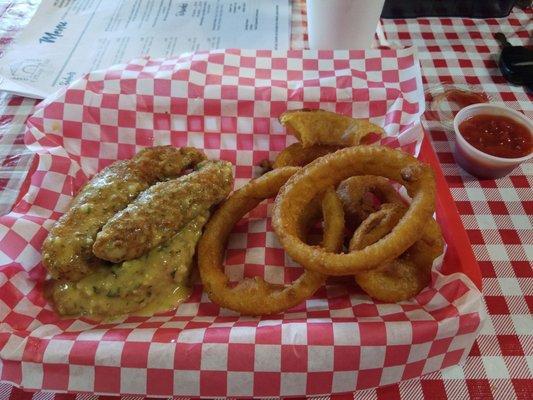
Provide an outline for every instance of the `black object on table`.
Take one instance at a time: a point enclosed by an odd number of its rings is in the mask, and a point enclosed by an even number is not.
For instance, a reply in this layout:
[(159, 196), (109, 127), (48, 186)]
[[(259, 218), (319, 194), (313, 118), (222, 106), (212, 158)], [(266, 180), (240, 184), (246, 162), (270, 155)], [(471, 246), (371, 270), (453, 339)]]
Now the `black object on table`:
[(383, 18), (406, 18), (429, 17), (456, 17), (479, 18), (496, 18), (508, 16), (513, 6), (518, 5), (521, 1), (513, 0), (385, 0), (384, 7), (381, 16)]
[(529, 91), (533, 93), (533, 50), (522, 46), (512, 46), (507, 40), (503, 33), (497, 33), (493, 36), (500, 44), (502, 48), (498, 63), (500, 70), (505, 78), (510, 82), (514, 84), (526, 86)]

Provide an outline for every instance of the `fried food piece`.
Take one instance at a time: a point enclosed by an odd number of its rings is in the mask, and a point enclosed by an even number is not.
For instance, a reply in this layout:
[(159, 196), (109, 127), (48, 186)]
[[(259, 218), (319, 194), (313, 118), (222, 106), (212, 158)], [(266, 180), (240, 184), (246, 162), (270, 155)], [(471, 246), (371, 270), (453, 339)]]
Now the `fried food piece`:
[(288, 166), (304, 166), (316, 159), (325, 155), (336, 151), (343, 146), (315, 144), (308, 147), (304, 147), (301, 143), (294, 143), (281, 151), (277, 156), (272, 165), (272, 169)]
[[(378, 300), (392, 303), (405, 300), (417, 295), (422, 289), (428, 285), (431, 275), (431, 267), (435, 258), (441, 254), (444, 246), (439, 226), (432, 217), (426, 225), (423, 236), (404, 253), (394, 260), (386, 262), (374, 269), (355, 274), (355, 281), (368, 295)], [(372, 212), (369, 207), (364, 211), (371, 213), (355, 231), (350, 242), (349, 251), (355, 251), (360, 250), (375, 243), (391, 232), (407, 210), (407, 206), (400, 202), (382, 204), (379, 210)], [(392, 191), (394, 188), (387, 182), (379, 183), (378, 177), (365, 177), (359, 180), (351, 178), (344, 182), (349, 182), (351, 194), (360, 194), (370, 187), (370, 181), (376, 179), (376, 185), (380, 185), (382, 190), (386, 193), (387, 184)], [(387, 198), (394, 201), (396, 196), (391, 193)], [(353, 206), (345, 203), (343, 208), (349, 208)], [(356, 201), (361, 197), (356, 196)], [(342, 198), (346, 201), (346, 197)]]
[[(444, 244), (440, 228), (437, 222), (432, 218), (427, 221), (422, 238), (419, 240), (397, 259), (387, 262), (375, 269), (359, 273), (354, 277), (357, 284), (371, 297), (384, 302), (397, 302), (406, 300), (415, 296), (430, 283), (431, 275), (431, 269), (434, 259), (443, 253)], [(359, 250), (365, 247), (365, 243), (352, 239), (350, 246), (350, 250)]]
[(324, 232), (323, 236), (322, 247), (328, 251), (335, 253), (339, 253), (342, 249), (345, 225), (343, 206), (333, 187), (329, 187), (324, 194), (321, 205), (324, 222)]
[(227, 240), (234, 226), (245, 214), (253, 209), (264, 199), (275, 196), (279, 189), (299, 168), (286, 167), (273, 170), (259, 178), (253, 180), (232, 194), (218, 209), (208, 223), (198, 246), (198, 265), (203, 285), (210, 299), (221, 306), (241, 313), (245, 315), (265, 315), (278, 313), (286, 310), (298, 304), (313, 295), (316, 290), (324, 284), (326, 277), (322, 274), (306, 270), (291, 286), (279, 286), (266, 282), (261, 278), (245, 279), (234, 286), (230, 285), (228, 278), (224, 273), (222, 264), (224, 257)]
[(261, 171), (259, 175), (262, 175), (272, 170), (273, 168), (273, 164), (270, 160), (266, 159), (264, 159), (260, 162), (259, 166), (261, 169)]
[(197, 165), (197, 170), (189, 174), (176, 179), (158, 183), (150, 187), (124, 209), (116, 214), (108, 221), (97, 235), (93, 247), (93, 253), (99, 258), (113, 262), (135, 259), (171, 238), (186, 224), (191, 220), (226, 198), (232, 188), (233, 182), (231, 163), (224, 161), (205, 161)]
[(118, 161), (103, 169), (87, 183), (73, 200), (69, 210), (60, 218), (52, 228), (42, 247), (43, 263), (53, 278), (74, 281), (78, 280), (92, 272), (99, 263), (92, 254), (92, 246), (97, 233), (114, 214), (123, 209), (143, 191), (159, 180), (178, 176), (183, 170), (193, 167), (205, 158), (204, 152), (193, 148), (174, 148), (170, 146), (161, 146), (142, 150), (130, 160)]
[(299, 110), (292, 110), (284, 112), (279, 118), (280, 123), (286, 127), (288, 132), (297, 138), (304, 148), (317, 144), (324, 145), (347, 146), (355, 146), (361, 144), (361, 140), (370, 133), (374, 133), (380, 136), (384, 134), (384, 130), (380, 127), (371, 123), (366, 119), (357, 119), (331, 112), (318, 109), (314, 110), (304, 109)]
[[(398, 257), (422, 237), (424, 227), (433, 214), (435, 206), (435, 181), (431, 168), (410, 155), (401, 151), (382, 146), (357, 146), (343, 149), (320, 158), (295, 173), (280, 190), (275, 202), (272, 220), (273, 227), (287, 253), (308, 270), (331, 275), (352, 275), (362, 271), (374, 268), (391, 259)], [(359, 250), (346, 254), (332, 254), (319, 247), (309, 246), (298, 237), (299, 223), (301, 215), (314, 197), (328, 187), (334, 186), (353, 175), (380, 175), (404, 185), (412, 201), (407, 211), (392, 231), (378, 242)]]
[(393, 203), (404, 204), (403, 200), (391, 184), (389, 180), (381, 176), (361, 175), (349, 178), (341, 182), (337, 188), (337, 193), (343, 204), (348, 223), (353, 226), (357, 226), (370, 216), (369, 215), (376, 211), (376, 200), (380, 203)]
[[(197, 243), (201, 235), (202, 229), (209, 216), (209, 212), (205, 211), (192, 220), (167, 242), (153, 249), (142, 257), (111, 266), (100, 265), (96, 272), (76, 282), (54, 281), (49, 289), (49, 295), (53, 301), (55, 308), (60, 315), (83, 316), (89, 316), (96, 319), (105, 319), (138, 311), (152, 304), (162, 305), (162, 308), (152, 307), (155, 311), (164, 311), (175, 307), (188, 297), (188, 278), (192, 265)], [(167, 297), (169, 301), (165, 304)]]
[(359, 250), (375, 243), (393, 230), (408, 209), (401, 203), (384, 203), (379, 210), (373, 213), (361, 223), (355, 231), (350, 242), (349, 249), (352, 251)]

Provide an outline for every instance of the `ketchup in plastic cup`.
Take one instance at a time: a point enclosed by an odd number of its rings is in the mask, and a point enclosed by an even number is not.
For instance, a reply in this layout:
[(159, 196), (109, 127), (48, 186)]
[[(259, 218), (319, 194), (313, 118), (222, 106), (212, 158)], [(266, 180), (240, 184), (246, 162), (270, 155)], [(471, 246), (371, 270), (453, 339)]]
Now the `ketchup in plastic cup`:
[[(488, 102), (488, 96), (484, 93), (479, 93), (456, 89), (451, 89), (444, 92), (444, 97), (450, 102), (457, 104), (461, 109), (473, 104), (486, 103)], [(454, 116), (458, 113), (454, 112)]]
[(492, 99), (488, 94), (484, 92), (482, 87), (474, 85), (460, 84), (439, 84), (426, 89), (426, 97), (428, 104), (427, 110), (425, 114), (425, 118), (437, 121), (444, 127), (453, 131), (453, 122), (455, 117), (460, 110), (470, 105), (482, 103), (491, 103)]
[(456, 160), (463, 169), (475, 176), (481, 178), (499, 178), (507, 175), (521, 163), (531, 158), (533, 154), (531, 146), (533, 139), (533, 122), (520, 113), (506, 107), (487, 103), (471, 105), (462, 109), (456, 116), (454, 120), (454, 128), (456, 136), (455, 152)]

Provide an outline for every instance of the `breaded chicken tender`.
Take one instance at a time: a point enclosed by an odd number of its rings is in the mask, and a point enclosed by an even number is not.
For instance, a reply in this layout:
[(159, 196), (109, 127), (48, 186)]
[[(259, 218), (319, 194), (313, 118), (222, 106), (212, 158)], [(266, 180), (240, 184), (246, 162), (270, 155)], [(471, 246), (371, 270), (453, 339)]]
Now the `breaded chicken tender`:
[(197, 170), (182, 177), (153, 185), (125, 208), (110, 219), (98, 234), (93, 246), (93, 253), (98, 257), (115, 263), (139, 257), (172, 237), (187, 223), (201, 213), (225, 199), (232, 189), (233, 180), (231, 163), (224, 161), (204, 161), (197, 166)]
[(92, 272), (100, 262), (96, 261), (92, 251), (93, 243), (97, 233), (115, 213), (123, 209), (143, 191), (160, 180), (177, 177), (186, 169), (193, 167), (206, 158), (203, 152), (194, 148), (176, 148), (169, 146), (161, 146), (142, 150), (130, 160), (118, 161), (105, 168), (86, 184), (74, 199), (69, 210), (55, 223), (43, 244), (43, 263), (54, 279), (76, 281)]

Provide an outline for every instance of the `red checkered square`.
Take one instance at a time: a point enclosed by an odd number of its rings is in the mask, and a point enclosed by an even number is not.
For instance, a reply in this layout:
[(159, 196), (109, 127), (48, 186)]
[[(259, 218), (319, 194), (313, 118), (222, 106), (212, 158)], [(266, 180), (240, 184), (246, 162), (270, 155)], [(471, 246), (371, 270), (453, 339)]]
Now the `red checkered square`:
[(404, 365), (407, 363), (411, 349), (411, 345), (395, 345), (391, 346), (387, 346), (385, 358), (385, 363), (384, 365), (388, 367), (393, 366), (400, 365)]
[(281, 341), (281, 337), (282, 333), (281, 330), (281, 325), (273, 325), (267, 324), (269, 325), (259, 325), (256, 330), (255, 335), (255, 343), (260, 344), (279, 344)]
[(509, 309), (504, 296), (485, 296), (484, 300), (490, 314), (493, 315), (503, 314), (508, 315), (509, 313)]
[(421, 375), (424, 369), (425, 364), (425, 360), (421, 360), (415, 362), (406, 364), (404, 372), (402, 376), (402, 379), (406, 380), (407, 379), (411, 379), (417, 377)]
[(375, 369), (360, 370), (357, 377), (357, 387), (361, 389), (365, 389), (379, 386), (382, 375), (383, 370), (379, 368)]
[(334, 337), (333, 328), (330, 323), (310, 323), (307, 328), (307, 341), (309, 345), (334, 345)]
[(231, 327), (211, 327), (211, 329), (207, 330), (204, 335), (203, 340), (204, 343), (228, 343), (231, 330)]
[(22, 375), (21, 364), (18, 362), (7, 360), (3, 360), (3, 366), (0, 377), (2, 381), (9, 382), (16, 384), (20, 384), (22, 380)]
[(200, 395), (203, 397), (216, 397), (218, 393), (227, 391), (227, 372), (219, 371), (203, 371), (200, 375), (200, 380), (199, 384), (200, 390)]
[(360, 361), (360, 353), (361, 351), (359, 346), (334, 346), (334, 371), (356, 371), (359, 369)]
[(69, 364), (81, 364), (83, 365), (87, 363), (93, 364), (95, 359), (96, 352), (98, 347), (98, 342), (88, 341), (78, 341), (74, 342), (69, 356)]
[(379, 322), (366, 322), (364, 328), (360, 330), (361, 346), (370, 346), (385, 345), (387, 342), (387, 337), (386, 333), (387, 327), (385, 323)]
[(429, 355), (427, 356), (431, 357), (446, 353), (448, 350), (452, 341), (452, 338), (445, 338), (443, 339), (435, 339), (432, 344), (430, 350)]
[(280, 392), (280, 387), (281, 375), (277, 372), (255, 372), (254, 375), (254, 393), (264, 393), (265, 396), (271, 396), (276, 397)]
[(333, 372), (310, 372), (307, 377), (307, 392), (312, 395), (325, 394), (329, 394), (332, 390)]
[(120, 378), (121, 370), (119, 367), (115, 367), (95, 366), (94, 385), (94, 391), (102, 393), (120, 393)]
[(151, 393), (155, 396), (172, 396), (174, 391), (174, 371), (170, 370), (162, 369), (147, 369), (147, 378), (146, 380), (147, 384), (146, 388), (147, 392)]
[(307, 351), (307, 347), (303, 345), (281, 345), (281, 371), (286, 372), (303, 372), (307, 371), (308, 356)]
[(53, 390), (65, 391), (68, 387), (68, 381), (64, 378), (69, 375), (69, 364), (48, 364), (43, 367), (43, 385)]
[(196, 370), (200, 369), (201, 355), (202, 348), (201, 344), (193, 343), (180, 343), (176, 343), (174, 363), (174, 370)]
[(254, 356), (255, 344), (243, 344), (231, 343), (228, 347), (228, 371), (249, 371), (253, 370), (254, 366)]
[(122, 350), (121, 365), (125, 367), (140, 368), (146, 368), (147, 364), (148, 357), (148, 353), (150, 345), (149, 343), (141, 342), (125, 342)]

